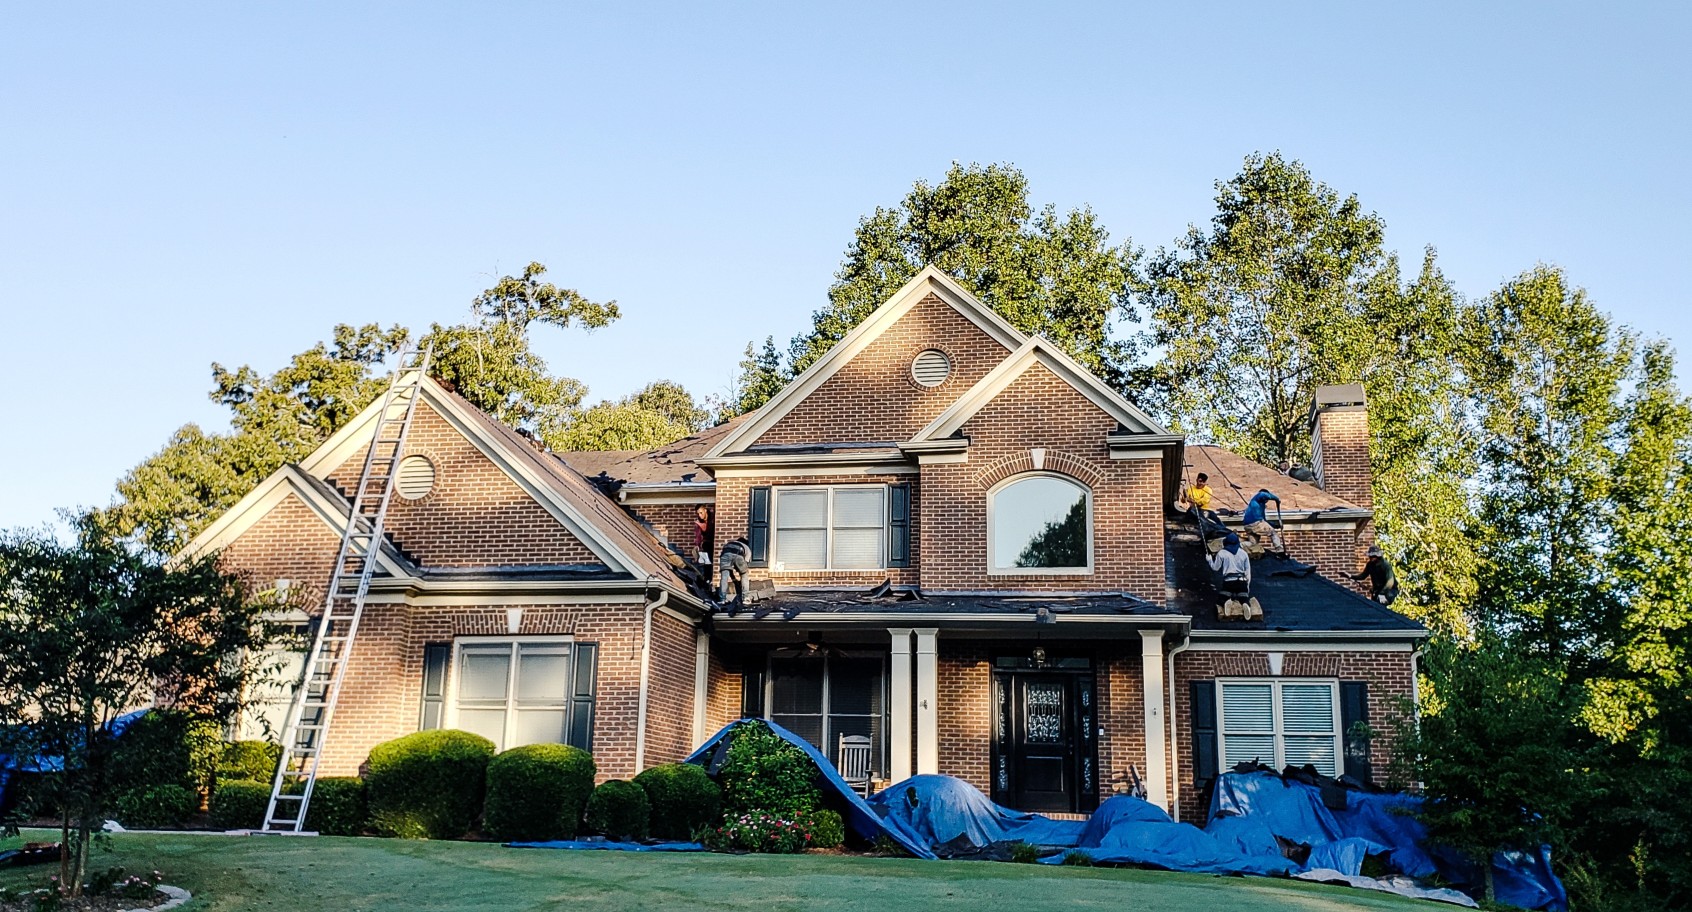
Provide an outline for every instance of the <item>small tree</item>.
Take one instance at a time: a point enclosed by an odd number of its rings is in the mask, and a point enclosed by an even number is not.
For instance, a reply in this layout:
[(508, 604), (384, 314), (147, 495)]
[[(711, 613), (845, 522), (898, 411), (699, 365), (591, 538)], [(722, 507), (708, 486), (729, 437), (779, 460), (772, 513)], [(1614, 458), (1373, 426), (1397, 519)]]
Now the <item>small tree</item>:
[(109, 730), (116, 717), (147, 704), (165, 706), (203, 721), (224, 722), (237, 710), (244, 684), (257, 674), (257, 656), (275, 635), (264, 614), (276, 604), (258, 600), (243, 581), (219, 570), (214, 554), (168, 562), (139, 547), (100, 533), (88, 516), (74, 518), (75, 542), (67, 543), (44, 531), (14, 530), (0, 536), (0, 666), (0, 750), (27, 756), (63, 758), (63, 770), (46, 777), (34, 810), (58, 816), (64, 838), (59, 882), (74, 895), (80, 895), (91, 839), (113, 809), (120, 781), (113, 757), (117, 737)]

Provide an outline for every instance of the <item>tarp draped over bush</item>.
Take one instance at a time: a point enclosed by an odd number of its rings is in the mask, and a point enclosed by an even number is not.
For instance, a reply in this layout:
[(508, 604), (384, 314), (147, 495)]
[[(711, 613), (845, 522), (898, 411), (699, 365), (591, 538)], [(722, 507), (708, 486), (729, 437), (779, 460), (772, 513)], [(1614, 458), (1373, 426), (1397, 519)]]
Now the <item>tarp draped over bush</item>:
[(500, 840), (523, 841), (567, 839), (575, 836), (593, 788), (596, 766), (590, 754), (577, 748), (559, 744), (539, 744), (512, 748), (497, 755), (487, 765), (487, 794), (483, 828)]
[(472, 826), (483, 805), (486, 771), (494, 752), (494, 743), (478, 735), (456, 730), (422, 731), (375, 746), (368, 757), (366, 782), (367, 796), (372, 823), (379, 832), (404, 838), (450, 839), (464, 835)]

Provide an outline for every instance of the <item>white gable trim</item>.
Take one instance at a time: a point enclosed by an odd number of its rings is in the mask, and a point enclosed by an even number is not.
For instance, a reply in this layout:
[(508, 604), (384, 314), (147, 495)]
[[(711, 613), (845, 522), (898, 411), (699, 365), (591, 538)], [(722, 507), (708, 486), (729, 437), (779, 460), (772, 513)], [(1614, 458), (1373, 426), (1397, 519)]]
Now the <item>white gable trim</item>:
[(727, 435), (705, 455), (707, 459), (738, 452), (749, 446), (928, 295), (932, 293), (980, 328), (1009, 352), (1024, 344), (1027, 337), (978, 300), (946, 273), (931, 265), (925, 267), (850, 332), (732, 433)]
[[(426, 378), (422, 386), (423, 400), (441, 417), (613, 571), (644, 577), (641, 566), (568, 503), (554, 494), (549, 484), (540, 478), (539, 473), (519, 456), (510, 452), (508, 443), (499, 436), (484, 433), (477, 418), (467, 414), (455, 398), (445, 393), (432, 378)], [(379, 399), (332, 436), (316, 451), (299, 465), (316, 477), (326, 477), (363, 450), (373, 433), (381, 403)]]
[(912, 443), (945, 438), (959, 431), (965, 423), (1036, 364), (1044, 366), (1118, 421), (1132, 434), (1145, 439), (1148, 444), (1173, 442), (1179, 438), (1083, 368), (1053, 343), (1037, 336), (1031, 338), (992, 370), (913, 438)]
[[(285, 465), (261, 483), (199, 534), (179, 553), (179, 558), (225, 548), (265, 517), (291, 494), (295, 496), (316, 515), (337, 538), (343, 537), (348, 519), (348, 509), (345, 503), (330, 500), (304, 477), (297, 466)], [(411, 575), (390, 553), (388, 544), (383, 542), (377, 553), (377, 566), (396, 579), (410, 579)]]

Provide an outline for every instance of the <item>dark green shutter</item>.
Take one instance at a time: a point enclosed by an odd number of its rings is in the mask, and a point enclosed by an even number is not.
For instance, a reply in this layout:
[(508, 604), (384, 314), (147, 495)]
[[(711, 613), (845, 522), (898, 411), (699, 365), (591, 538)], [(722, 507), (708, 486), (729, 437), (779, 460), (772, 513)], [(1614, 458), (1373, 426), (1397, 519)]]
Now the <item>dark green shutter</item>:
[(764, 698), (765, 676), (762, 670), (755, 671), (748, 669), (742, 673), (742, 696), (741, 717), (746, 718), (764, 718)]
[(1340, 682), (1341, 720), (1346, 775), (1366, 783), (1372, 781), (1371, 745), (1367, 730), (1369, 720), (1367, 682)]
[(1193, 732), (1193, 763), (1195, 783), (1201, 790), (1218, 776), (1219, 752), (1217, 724), (1216, 687), (1213, 680), (1191, 681), (1190, 688), (1192, 728)]
[(888, 555), (888, 567), (893, 568), (904, 568), (910, 566), (910, 501), (911, 487), (909, 483), (898, 483), (889, 486)]
[(451, 648), (449, 644), (429, 644), (424, 647), (421, 704), (419, 730), (439, 729), (443, 726), (445, 687)]
[(767, 486), (753, 486), (749, 492), (750, 497), (748, 527), (748, 541), (750, 548), (750, 565), (760, 567), (767, 566), (769, 559), (770, 510), (771, 487)]
[(597, 644), (589, 643), (577, 643), (574, 648), (574, 660), (571, 691), (571, 703), (567, 744), (588, 751), (592, 751), (592, 730), (596, 684), (596, 666)]

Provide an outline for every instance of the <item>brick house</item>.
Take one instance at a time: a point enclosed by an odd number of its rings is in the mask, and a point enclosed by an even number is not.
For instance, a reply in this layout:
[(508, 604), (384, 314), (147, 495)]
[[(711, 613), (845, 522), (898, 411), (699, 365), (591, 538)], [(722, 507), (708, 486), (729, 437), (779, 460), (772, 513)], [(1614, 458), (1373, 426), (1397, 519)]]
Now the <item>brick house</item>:
[[(1254, 759), (1367, 778), (1386, 761), (1388, 715), (1414, 695), (1414, 656), (1424, 628), (1362, 596), (1348, 579), (1373, 541), (1366, 406), (1359, 387), (1325, 387), (1311, 409), (1318, 482), (1306, 485), (1216, 447), (1188, 445), (1045, 341), (1017, 331), (932, 267), (922, 272), (760, 410), (673, 445), (642, 453), (548, 453), (431, 380), (426, 384), (387, 523), (388, 536), (324, 757), (325, 773), (352, 773), (375, 743), (426, 727), (475, 730), (503, 746), (554, 740), (592, 749), (603, 779), (675, 759), (720, 726), (744, 714), (776, 720), (834, 757), (843, 744), (868, 744), (876, 780), (935, 772), (966, 778), (1001, 803), (1029, 810), (1086, 813), (1132, 768), (1154, 802), (1196, 820), (1206, 784), (1221, 768)], [(375, 409), (344, 427), (305, 462), (281, 469), (195, 539), (258, 580), (305, 588), (327, 582)], [(1260, 486), (1280, 494), (1291, 561), (1258, 560), (1253, 581), (1265, 615), (1252, 622), (1219, 619), (1200, 541), (1171, 505), (1192, 473), (1209, 473), (1219, 512), (1235, 518)], [(697, 508), (708, 509), (715, 544), (746, 537), (762, 599), (730, 616), (716, 607), (688, 569)]]

